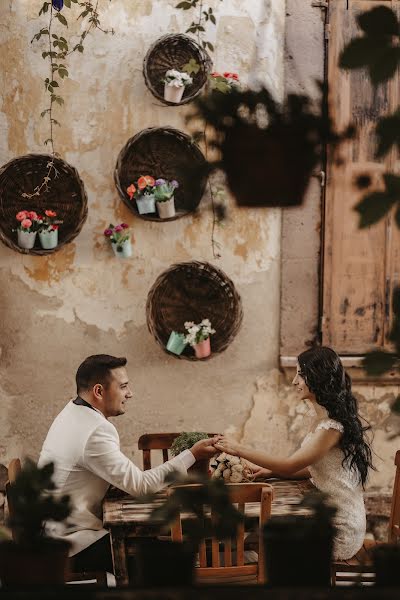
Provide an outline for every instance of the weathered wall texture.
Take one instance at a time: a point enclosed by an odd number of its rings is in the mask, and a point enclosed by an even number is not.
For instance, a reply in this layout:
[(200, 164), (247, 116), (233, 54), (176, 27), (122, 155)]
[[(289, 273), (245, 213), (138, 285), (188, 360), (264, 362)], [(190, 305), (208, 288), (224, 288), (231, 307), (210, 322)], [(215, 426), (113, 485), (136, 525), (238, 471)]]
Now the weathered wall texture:
[[(116, 29), (114, 37), (96, 32), (86, 40), (84, 55), (74, 53), (68, 61), (70, 78), (63, 83), (64, 109), (56, 111), (63, 128), (56, 131), (56, 150), (79, 170), (89, 196), (89, 217), (80, 235), (68, 246), (48, 257), (24, 256), (0, 245), (1, 356), (0, 361), (0, 462), (7, 462), (13, 455), (37, 456), (50, 422), (74, 393), (74, 374), (79, 363), (89, 354), (101, 352), (127, 356), (134, 397), (125, 416), (116, 420), (125, 452), (141, 465), (135, 443), (143, 432), (191, 429), (222, 430), (229, 424), (241, 429), (252, 408), (256, 382), (277, 365), (279, 350), (280, 210), (238, 210), (228, 198), (230, 220), (217, 233), (222, 259), (213, 260), (210, 241), (212, 220), (205, 198), (198, 215), (167, 224), (144, 222), (134, 217), (120, 202), (112, 178), (117, 155), (129, 137), (147, 126), (170, 125), (184, 129), (186, 108), (161, 107), (146, 89), (142, 74), (142, 59), (149, 45), (163, 33), (185, 31), (193, 15), (175, 9), (176, 0), (131, 1), (100, 2), (102, 27)], [(192, 259), (213, 261), (232, 278), (243, 298), (244, 320), (241, 332), (228, 351), (204, 364), (179, 361), (165, 355), (146, 331), (145, 306), (147, 292), (158, 274), (175, 262)], [(0, 52), (3, 76), (0, 121), (0, 164), (27, 152), (43, 152), (42, 141), (48, 137), (41, 111), (46, 107), (42, 80), (46, 75), (46, 63), (41, 59), (42, 44), (30, 44), (33, 34), (45, 25), (46, 19), (36, 19), (42, 0), (4, 0), (0, 5)], [(284, 0), (266, 0), (210, 0), (218, 20), (216, 31), (211, 27), (208, 39), (215, 42), (214, 64), (217, 70), (238, 71), (243, 80), (263, 78), (278, 98), (283, 96)], [(132, 226), (134, 237), (134, 258), (125, 262), (115, 260), (101, 233), (108, 223), (124, 220)], [(72, 30), (78, 32), (79, 24), (73, 23), (72, 12), (64, 9)], [(66, 33), (60, 24), (58, 35)], [(278, 440), (281, 433), (271, 429)]]

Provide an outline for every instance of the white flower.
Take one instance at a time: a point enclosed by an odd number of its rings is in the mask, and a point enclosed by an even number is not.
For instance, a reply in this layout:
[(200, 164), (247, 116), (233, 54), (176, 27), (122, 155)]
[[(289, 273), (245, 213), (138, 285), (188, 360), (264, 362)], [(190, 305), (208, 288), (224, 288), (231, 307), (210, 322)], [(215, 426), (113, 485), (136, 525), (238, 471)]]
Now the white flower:
[(212, 477), (215, 478), (221, 478), (222, 474), (222, 472), (218, 469), (217, 469), (213, 472)]
[(190, 322), (188, 321), (184, 323), (184, 327), (189, 330), (189, 329), (195, 325), (194, 322)]
[(230, 478), (231, 474), (231, 470), (228, 468), (226, 468), (223, 472), (222, 474), (224, 479), (227, 480)]
[(242, 474), (239, 472), (235, 471), (231, 474), (230, 478), (230, 482), (235, 483), (240, 483), (243, 479)]
[(221, 453), (221, 454), (216, 457), (216, 461), (220, 462), (226, 460), (227, 458), (227, 454), (224, 452)]
[(240, 457), (231, 455), (228, 455), (228, 459), (232, 466), (233, 465), (240, 464)]
[(243, 467), (241, 464), (235, 464), (231, 466), (232, 472), (242, 472), (244, 468)]
[(201, 325), (208, 326), (206, 327), (211, 327), (211, 323), (209, 319), (208, 318), (201, 320)]

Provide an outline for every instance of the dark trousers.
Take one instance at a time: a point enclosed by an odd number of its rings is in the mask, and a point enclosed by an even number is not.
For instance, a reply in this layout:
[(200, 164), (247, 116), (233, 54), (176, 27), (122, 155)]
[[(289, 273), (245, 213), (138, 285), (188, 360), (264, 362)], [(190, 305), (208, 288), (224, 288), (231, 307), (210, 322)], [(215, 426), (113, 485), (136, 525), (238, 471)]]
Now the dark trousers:
[(71, 557), (71, 571), (78, 573), (84, 572), (107, 571), (113, 574), (113, 566), (110, 539), (109, 535), (105, 535), (97, 541), (82, 551)]

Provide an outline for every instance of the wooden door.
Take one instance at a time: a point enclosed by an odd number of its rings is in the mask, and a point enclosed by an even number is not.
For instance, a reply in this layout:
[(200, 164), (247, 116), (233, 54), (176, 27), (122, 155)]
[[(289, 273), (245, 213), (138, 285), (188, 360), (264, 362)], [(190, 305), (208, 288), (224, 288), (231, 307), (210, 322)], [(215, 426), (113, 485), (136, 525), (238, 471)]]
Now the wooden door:
[(358, 230), (359, 217), (353, 208), (365, 192), (361, 192), (354, 184), (358, 176), (368, 173), (376, 190), (382, 185), (382, 174), (387, 170), (393, 171), (395, 166), (393, 153), (382, 159), (375, 159), (375, 126), (378, 118), (394, 111), (398, 104), (398, 82), (397, 78), (374, 90), (365, 71), (343, 71), (338, 66), (340, 52), (352, 37), (360, 35), (356, 19), (358, 13), (382, 4), (399, 10), (400, 1), (348, 0), (329, 0), (328, 82), (330, 89), (330, 105), (334, 121), (339, 131), (352, 122), (358, 129), (356, 138), (345, 143), (340, 152), (341, 164), (336, 164), (334, 155), (328, 150), (327, 181), (325, 204), (323, 273), (323, 298), (322, 339), (324, 344), (331, 346), (341, 355), (361, 355), (374, 347), (384, 347), (389, 323), (388, 299), (399, 269), (399, 235), (391, 216), (366, 229)]

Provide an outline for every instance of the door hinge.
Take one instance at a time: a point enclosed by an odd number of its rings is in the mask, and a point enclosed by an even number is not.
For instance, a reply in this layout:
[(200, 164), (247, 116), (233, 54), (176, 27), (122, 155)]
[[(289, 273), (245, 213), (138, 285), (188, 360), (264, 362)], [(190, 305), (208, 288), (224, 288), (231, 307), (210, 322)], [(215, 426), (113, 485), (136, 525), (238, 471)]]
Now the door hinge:
[(315, 7), (323, 9), (327, 9), (328, 7), (328, 1), (324, 0), (312, 0), (311, 5), (313, 7)]
[(325, 26), (324, 33), (325, 40), (329, 40), (330, 38), (330, 36), (331, 28), (329, 23), (328, 22)]
[(320, 171), (314, 172), (312, 174), (313, 177), (316, 177), (320, 179), (320, 183), (321, 187), (325, 187), (326, 181), (326, 175), (325, 171), (321, 170)]

